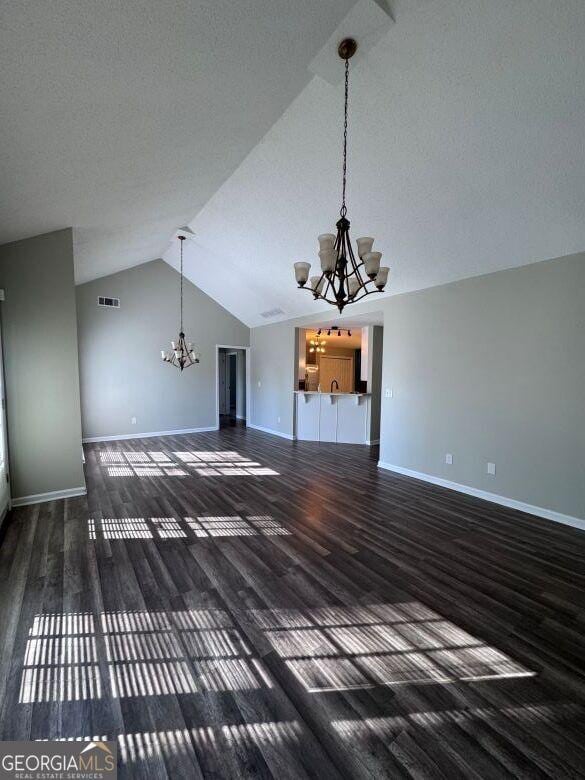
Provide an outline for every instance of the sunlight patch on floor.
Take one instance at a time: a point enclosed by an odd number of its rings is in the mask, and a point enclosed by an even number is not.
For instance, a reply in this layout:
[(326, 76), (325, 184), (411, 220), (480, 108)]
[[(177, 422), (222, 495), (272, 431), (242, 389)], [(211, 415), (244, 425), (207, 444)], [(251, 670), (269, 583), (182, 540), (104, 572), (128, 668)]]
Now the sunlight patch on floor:
[(96, 621), (92, 613), (72, 613), (37, 615), (33, 620), (23, 656), (19, 703), (97, 699), (107, 694), (117, 698), (258, 690), (273, 687), (270, 678), (260, 659), (256, 657), (226, 611), (218, 609), (200, 609), (170, 611), (117, 611), (101, 613)]
[(236, 515), (232, 516), (203, 516), (195, 518), (187, 517), (180, 519), (171, 517), (129, 518), (88, 518), (88, 538), (93, 541), (102, 538), (107, 540), (158, 539), (179, 539), (193, 536), (200, 539), (205, 538), (239, 537), (248, 536), (274, 536), (291, 535), (291, 531), (269, 515), (243, 517)]
[(150, 521), (155, 525), (158, 535), (162, 538), (187, 538), (187, 533), (181, 527), (177, 519), (170, 517), (166, 517), (164, 518), (150, 518)]
[(300, 610), (289, 609), (251, 610), (251, 616), (273, 648), (307, 689), (312, 692), (342, 690), (412, 683), (448, 683), (456, 680), (473, 681), (531, 676), (535, 674), (500, 651), (474, 636), (419, 602), (376, 604), (366, 606), (328, 607)]
[(69, 742), (117, 740), (120, 760), (124, 764), (129, 765), (154, 759), (174, 759), (182, 757), (196, 756), (196, 752), (211, 752), (223, 763), (226, 750), (241, 755), (252, 748), (277, 749), (289, 746), (294, 750), (298, 750), (304, 730), (298, 720), (276, 720), (244, 723), (228, 723), (221, 725), (168, 729), (156, 731), (123, 733), (116, 736), (99, 735), (95, 736), (57, 737), (55, 741)]
[(279, 473), (235, 451), (176, 451), (172, 452), (156, 451), (132, 451), (100, 450), (97, 454), (98, 459), (108, 477), (161, 477), (165, 476), (182, 477), (193, 475), (206, 477), (213, 476), (275, 476)]

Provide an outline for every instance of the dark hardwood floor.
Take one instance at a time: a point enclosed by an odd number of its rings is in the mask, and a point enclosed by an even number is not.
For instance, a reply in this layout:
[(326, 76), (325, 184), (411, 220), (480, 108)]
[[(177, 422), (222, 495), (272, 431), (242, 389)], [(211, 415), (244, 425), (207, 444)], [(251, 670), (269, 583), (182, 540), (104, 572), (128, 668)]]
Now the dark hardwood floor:
[(117, 739), (121, 776), (156, 778), (353, 778), (414, 776), (418, 778), (583, 777), (585, 765), (585, 533), (377, 469), (375, 448), (288, 442), (237, 426), (214, 433), (86, 445), (87, 497), (47, 503), (13, 511), (0, 550), (0, 740), (97, 737)]

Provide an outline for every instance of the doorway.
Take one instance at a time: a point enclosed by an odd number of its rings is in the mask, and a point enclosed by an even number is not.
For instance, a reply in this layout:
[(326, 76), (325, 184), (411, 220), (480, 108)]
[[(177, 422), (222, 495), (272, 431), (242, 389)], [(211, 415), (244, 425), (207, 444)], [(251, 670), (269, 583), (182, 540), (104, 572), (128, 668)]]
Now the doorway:
[(240, 426), (245, 426), (248, 415), (249, 395), (249, 348), (224, 346), (217, 345), (217, 428)]

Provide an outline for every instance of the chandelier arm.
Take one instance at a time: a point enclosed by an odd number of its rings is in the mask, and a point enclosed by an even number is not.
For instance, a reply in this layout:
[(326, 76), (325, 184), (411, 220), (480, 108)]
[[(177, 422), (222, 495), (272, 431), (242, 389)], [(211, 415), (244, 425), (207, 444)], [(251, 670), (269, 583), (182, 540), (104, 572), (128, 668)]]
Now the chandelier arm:
[(349, 254), (350, 260), (354, 274), (360, 283), (360, 286), (364, 284), (364, 281), (359, 270), (363, 263), (360, 258), (359, 264), (356, 260), (351, 244), (351, 241), (348, 241), (349, 247)]
[(339, 286), (338, 305), (341, 301), (345, 304), (349, 295), (348, 280), (349, 276), (347, 268), (347, 261), (349, 246), (349, 234), (348, 236), (349, 223), (344, 219), (345, 223), (342, 228), (342, 235), (341, 239), (342, 249), (342, 262), (339, 274), (339, 278), (340, 282)]
[(368, 295), (377, 293), (381, 292), (376, 288), (372, 290), (368, 290), (364, 285), (365, 292), (357, 298), (352, 301), (353, 302), (357, 302), (368, 296)]
[[(322, 294), (318, 294), (316, 297), (316, 300), (322, 300), (332, 305), (338, 306), (338, 301), (335, 299), (331, 299), (326, 297)], [(309, 289), (310, 292), (310, 288), (306, 288), (304, 289)]]
[[(324, 287), (322, 294), (324, 296), (326, 296), (330, 288), (334, 290), (331, 279), (327, 274), (323, 273), (322, 274), (321, 279), (325, 278), (327, 282), (327, 283)], [(317, 285), (318, 289), (319, 285)]]
[(343, 233), (338, 223), (338, 230), (334, 245), (335, 261), (335, 265), (331, 274), (331, 280), (330, 287), (336, 300), (337, 304), (338, 290), (335, 285), (335, 280), (338, 279), (338, 261), (343, 253)]
[(339, 301), (334, 299), (324, 298), (323, 296), (319, 296), (319, 299), (324, 301), (332, 305), (339, 307)]
[(315, 293), (313, 289), (309, 287), (303, 287), (301, 289), (306, 291), (312, 293), (314, 298), (317, 300), (323, 300), (333, 305), (337, 305), (337, 300), (332, 300), (328, 298), (327, 298), (322, 294), (317, 294), (315, 297)]

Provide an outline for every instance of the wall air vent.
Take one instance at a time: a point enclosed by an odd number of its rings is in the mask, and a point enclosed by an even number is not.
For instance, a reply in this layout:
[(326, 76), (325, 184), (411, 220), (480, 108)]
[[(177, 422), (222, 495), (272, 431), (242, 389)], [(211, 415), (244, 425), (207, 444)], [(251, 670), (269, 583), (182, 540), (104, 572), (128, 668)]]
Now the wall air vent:
[(120, 299), (111, 297), (99, 296), (98, 299), (98, 306), (105, 307), (120, 308)]
[(285, 313), (281, 308), (275, 308), (261, 313), (260, 315), (264, 318), (272, 318)]

